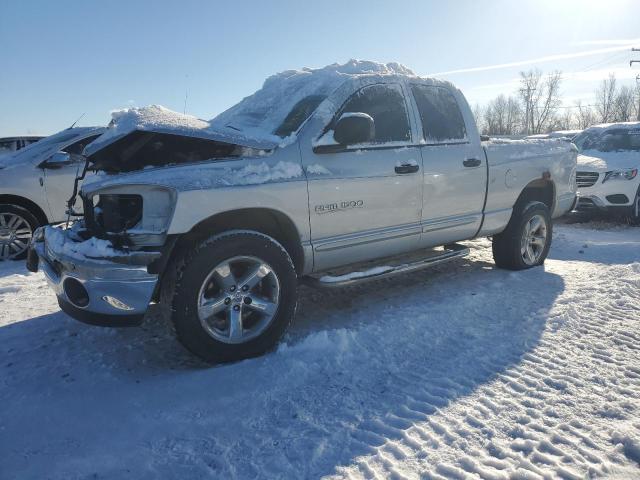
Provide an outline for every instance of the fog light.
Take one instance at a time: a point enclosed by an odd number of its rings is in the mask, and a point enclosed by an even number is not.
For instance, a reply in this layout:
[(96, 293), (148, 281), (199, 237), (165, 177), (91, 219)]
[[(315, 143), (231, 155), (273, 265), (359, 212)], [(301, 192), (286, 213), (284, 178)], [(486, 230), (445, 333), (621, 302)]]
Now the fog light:
[(74, 305), (78, 307), (82, 308), (86, 307), (89, 303), (89, 296), (87, 291), (83, 284), (74, 278), (68, 278), (64, 279), (63, 285), (63, 289), (65, 294), (70, 302)]
[(133, 310), (133, 307), (128, 306), (128, 305), (116, 298), (108, 295), (106, 295), (101, 298), (111, 306), (117, 309), (122, 310), (129, 311)]

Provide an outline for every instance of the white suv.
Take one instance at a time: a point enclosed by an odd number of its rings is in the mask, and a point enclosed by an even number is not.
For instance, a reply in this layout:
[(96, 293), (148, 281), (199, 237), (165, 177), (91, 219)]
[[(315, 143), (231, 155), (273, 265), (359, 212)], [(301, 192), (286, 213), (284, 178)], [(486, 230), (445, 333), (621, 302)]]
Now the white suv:
[(66, 221), (67, 200), (71, 197), (76, 176), (84, 168), (84, 158), (81, 154), (85, 147), (103, 133), (104, 127), (77, 127), (67, 129), (23, 148), (13, 154), (0, 157), (0, 260), (20, 259), (25, 257), (28, 244), (34, 230), (41, 225)]
[(633, 224), (640, 224), (640, 122), (597, 125), (589, 128), (574, 138), (573, 142), (579, 149), (577, 176), (576, 180), (580, 198), (577, 207), (578, 212), (603, 211), (614, 214), (621, 214), (629, 218)]

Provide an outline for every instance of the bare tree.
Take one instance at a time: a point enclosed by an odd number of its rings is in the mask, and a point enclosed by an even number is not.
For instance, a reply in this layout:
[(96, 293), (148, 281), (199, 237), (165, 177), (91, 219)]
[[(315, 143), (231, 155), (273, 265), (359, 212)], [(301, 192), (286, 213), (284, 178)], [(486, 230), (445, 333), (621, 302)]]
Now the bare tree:
[(556, 71), (543, 78), (542, 73), (538, 68), (527, 72), (520, 72), (521, 80), (520, 96), (525, 112), (525, 118), (524, 127), (525, 133), (541, 133), (549, 129), (555, 121), (556, 114), (561, 104), (560, 94), (561, 72)]
[(479, 103), (476, 103), (472, 110), (472, 113), (474, 117), (478, 131), (483, 133), (485, 132), (485, 128), (483, 120), (483, 110), (484, 110)]
[(617, 88), (617, 84), (615, 74), (610, 74), (608, 79), (604, 79), (600, 85), (595, 91), (597, 120), (602, 123), (610, 122), (614, 120), (615, 110), (615, 103)]
[(555, 130), (569, 130), (573, 129), (576, 123), (575, 118), (574, 112), (572, 108), (566, 108), (562, 114), (557, 116), (555, 126), (552, 128)]
[(520, 127), (521, 109), (518, 100), (513, 97), (507, 97), (502, 94), (497, 97), (488, 103), (483, 112), (482, 118), (486, 133), (496, 135), (513, 135), (518, 133)]
[(575, 104), (575, 116), (576, 122), (575, 124), (578, 129), (585, 129), (592, 125), (596, 123), (596, 116), (593, 109), (589, 106), (583, 106), (579, 99)]
[(614, 103), (614, 110), (613, 121), (628, 122), (635, 118), (635, 99), (634, 90), (630, 87), (625, 85), (619, 89), (616, 95)]

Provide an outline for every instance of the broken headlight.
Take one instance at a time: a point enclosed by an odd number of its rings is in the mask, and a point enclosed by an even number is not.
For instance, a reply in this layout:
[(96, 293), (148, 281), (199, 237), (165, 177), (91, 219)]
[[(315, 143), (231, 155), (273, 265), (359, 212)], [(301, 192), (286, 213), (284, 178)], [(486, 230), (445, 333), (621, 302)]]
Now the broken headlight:
[(122, 240), (134, 246), (161, 246), (164, 242), (175, 205), (175, 191), (169, 188), (155, 185), (130, 185), (122, 186), (118, 185), (83, 193), (85, 205), (85, 225), (95, 236)]

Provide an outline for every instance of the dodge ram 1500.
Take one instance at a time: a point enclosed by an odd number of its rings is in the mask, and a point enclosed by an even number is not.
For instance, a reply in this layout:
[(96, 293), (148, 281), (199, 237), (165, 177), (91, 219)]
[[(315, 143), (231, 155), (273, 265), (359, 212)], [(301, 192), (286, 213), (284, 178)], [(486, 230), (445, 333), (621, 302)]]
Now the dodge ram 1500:
[(42, 268), (64, 311), (82, 322), (113, 326), (139, 324), (152, 301), (168, 305), (178, 338), (193, 353), (211, 362), (225, 362), (258, 355), (273, 347), (294, 318), (298, 283), (335, 287), (407, 272), (461, 257), (469, 250), (456, 242), (491, 235), (495, 262), (500, 267), (517, 270), (543, 264), (552, 240), (552, 219), (570, 210), (575, 202), (576, 148), (571, 143), (551, 140), (487, 141), (480, 136), (463, 93), (447, 82), (418, 77), (401, 65), (353, 61), (343, 65), (283, 72), (267, 79), (262, 88), (208, 123), (155, 106), (118, 112), (107, 132), (85, 149), (88, 167), (98, 172), (81, 189), (85, 218), (66, 229), (45, 227), (35, 231), (27, 263), (31, 270)]

